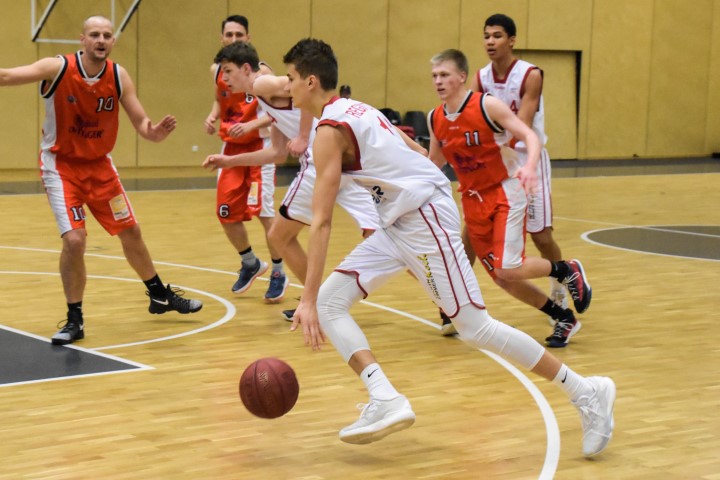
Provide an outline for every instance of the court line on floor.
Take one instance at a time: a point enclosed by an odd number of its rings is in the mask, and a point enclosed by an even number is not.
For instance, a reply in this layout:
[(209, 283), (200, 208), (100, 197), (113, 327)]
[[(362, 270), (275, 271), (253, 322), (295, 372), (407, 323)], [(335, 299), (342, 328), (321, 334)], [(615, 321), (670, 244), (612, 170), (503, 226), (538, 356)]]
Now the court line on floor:
[[(85, 350), (94, 351), (100, 351), (167, 341), (207, 331), (229, 322), (236, 315), (236, 307), (227, 300), (212, 293), (180, 285), (172, 285), (184, 290), (189, 291), (212, 298), (225, 306), (226, 312), (220, 319), (212, 323), (199, 328), (180, 333), (157, 338), (121, 344), (96, 347)], [(0, 274), (42, 275), (59, 276), (58, 272), (42, 272), (14, 271), (0, 270)], [(131, 279), (118, 277), (95, 275), (87, 275), (88, 278), (120, 281), (138, 283), (142, 282), (137, 279)], [(123, 259), (125, 257), (118, 257)], [(42, 338), (47, 339), (43, 337), (37, 337)]]
[[(543, 467), (538, 478), (542, 480), (553, 478), (559, 464), (560, 438), (559, 428), (552, 408), (542, 393), (537, 387), (526, 375), (504, 359), (493, 353), (479, 348), (479, 350), (497, 362), (513, 375), (530, 394), (538, 406), (546, 428), (547, 447)], [(228, 316), (229, 309), (221, 320), (201, 328), (180, 334), (150, 340), (96, 348), (90, 350), (104, 350), (153, 343), (182, 337), (208, 330), (229, 321), (236, 313), (235, 306), (223, 298), (210, 293), (183, 286), (181, 288), (198, 293), (204, 294), (219, 301), (227, 307), (232, 307), (232, 315)], [(399, 315), (439, 330), (441, 326), (425, 319), (403, 311), (365, 300), (361, 300), (361, 303)], [(237, 273), (202, 267), (159, 261), (153, 261), (157, 265), (163, 265), (231, 275), (235, 276)], [(61, 253), (57, 250), (1, 246), (0, 249), (24, 250), (55, 253)], [(112, 279), (131, 282), (140, 282), (140, 280), (115, 277), (88, 275), (88, 278)], [(85, 253), (89, 256), (126, 261), (125, 257), (101, 254)], [(303, 289), (302, 285), (290, 283), (295, 288)], [(14, 272), (0, 271), (0, 274)], [(39, 272), (36, 274), (48, 274)], [(57, 272), (52, 274), (58, 276)]]

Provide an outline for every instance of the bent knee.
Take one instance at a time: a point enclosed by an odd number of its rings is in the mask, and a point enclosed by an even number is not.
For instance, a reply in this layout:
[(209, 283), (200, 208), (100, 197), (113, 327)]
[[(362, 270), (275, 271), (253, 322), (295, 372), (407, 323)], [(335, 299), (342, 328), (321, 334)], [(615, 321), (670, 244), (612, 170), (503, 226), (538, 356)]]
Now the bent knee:
[(457, 314), (452, 320), (461, 338), (466, 341), (471, 339), (475, 339), (484, 332), (494, 320), (489, 314), (486, 309), (477, 306), (473, 304), (468, 304), (463, 306), (459, 309)]
[(519, 268), (517, 269), (494, 269), (495, 276), (494, 277), (495, 283), (502, 287), (504, 284), (521, 279), (520, 275), (518, 273)]

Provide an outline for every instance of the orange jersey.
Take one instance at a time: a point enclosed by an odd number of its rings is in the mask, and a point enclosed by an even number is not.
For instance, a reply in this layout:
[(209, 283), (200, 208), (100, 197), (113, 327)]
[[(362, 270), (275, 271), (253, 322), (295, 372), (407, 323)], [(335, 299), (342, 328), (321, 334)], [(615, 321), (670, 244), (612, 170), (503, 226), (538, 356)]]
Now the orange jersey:
[(248, 145), (247, 151), (252, 151), (261, 149), (264, 146), (257, 130), (240, 137), (233, 137), (228, 134), (228, 130), (235, 124), (248, 122), (257, 119), (257, 115), (258, 103), (254, 96), (243, 92), (233, 93), (222, 79), (221, 71), (219, 67), (216, 72), (216, 98), (220, 107), (220, 122), (219, 135), (223, 141), (230, 143)]
[(517, 167), (516, 157), (513, 152), (496, 142), (495, 135), (503, 132), (502, 127), (494, 123), (485, 111), (483, 104), (487, 94), (469, 93), (459, 110), (454, 114), (448, 114), (444, 105), (435, 108), (430, 114), (430, 126), (439, 143), (445, 158), (455, 171), (459, 184), (459, 191), (481, 191), (500, 184), (503, 180), (513, 175)]
[(43, 127), (42, 149), (71, 160), (90, 161), (103, 158), (112, 151), (117, 139), (119, 102), (122, 92), (118, 65), (108, 59), (100, 74), (94, 77), (88, 77), (81, 64), (81, 52), (60, 57), (64, 60), (62, 69), (53, 82), (41, 82), (41, 95), (45, 100), (46, 114)]

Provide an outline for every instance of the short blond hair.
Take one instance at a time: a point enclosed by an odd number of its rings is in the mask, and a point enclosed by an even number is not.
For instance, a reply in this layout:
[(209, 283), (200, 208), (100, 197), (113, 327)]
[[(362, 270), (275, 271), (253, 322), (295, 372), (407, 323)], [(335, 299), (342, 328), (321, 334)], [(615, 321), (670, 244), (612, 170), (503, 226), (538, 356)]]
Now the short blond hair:
[(440, 63), (446, 61), (451, 61), (455, 64), (459, 71), (463, 72), (467, 75), (469, 73), (469, 69), (467, 57), (465, 55), (462, 51), (455, 49), (447, 49), (435, 55), (431, 59), (431, 63), (434, 64)]

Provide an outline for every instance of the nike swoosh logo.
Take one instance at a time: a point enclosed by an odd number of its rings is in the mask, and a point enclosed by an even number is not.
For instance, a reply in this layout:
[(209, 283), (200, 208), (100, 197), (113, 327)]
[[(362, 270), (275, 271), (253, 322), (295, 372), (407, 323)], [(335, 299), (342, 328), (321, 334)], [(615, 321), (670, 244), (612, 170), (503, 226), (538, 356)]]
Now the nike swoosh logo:
[(152, 301), (157, 303), (160, 304), (165, 305), (169, 305), (169, 301), (167, 299), (165, 300), (160, 300), (153, 298), (152, 297)]
[(562, 381), (561, 383), (565, 383), (565, 382), (567, 378), (567, 372), (566, 370), (565, 376)]
[(368, 378), (370, 378), (373, 374), (379, 370), (380, 369), (377, 369), (372, 372), (368, 374)]

